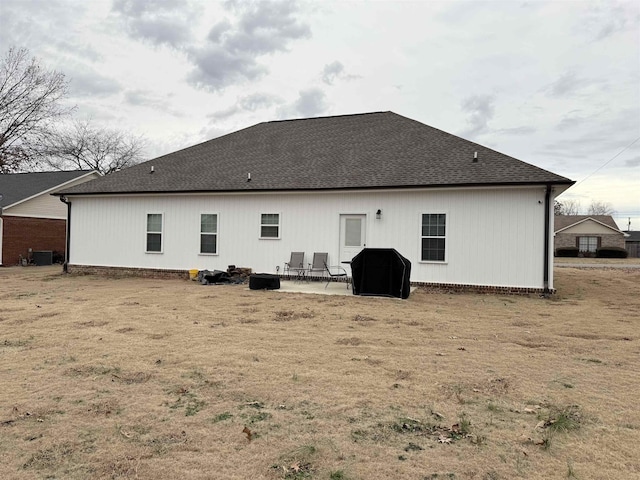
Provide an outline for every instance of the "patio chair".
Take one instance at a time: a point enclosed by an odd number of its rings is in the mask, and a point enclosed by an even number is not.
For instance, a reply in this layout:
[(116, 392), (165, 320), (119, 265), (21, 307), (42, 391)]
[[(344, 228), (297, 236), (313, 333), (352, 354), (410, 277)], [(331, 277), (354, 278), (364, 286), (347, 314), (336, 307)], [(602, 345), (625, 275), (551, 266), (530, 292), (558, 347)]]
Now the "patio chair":
[(314, 274), (318, 274), (324, 278), (326, 272), (325, 268), (328, 258), (328, 253), (320, 253), (314, 252), (313, 258), (313, 262), (309, 266), (308, 273), (311, 278)]
[(346, 281), (346, 288), (349, 289), (350, 279), (346, 271), (343, 267), (339, 266), (329, 266), (324, 262), (324, 267), (329, 276), (327, 284), (325, 286), (326, 289), (331, 281), (340, 281), (343, 277)]
[(305, 270), (304, 261), (304, 252), (292, 252), (289, 262), (285, 262), (284, 266), (283, 275), (290, 275), (294, 274), (298, 278), (304, 275)]

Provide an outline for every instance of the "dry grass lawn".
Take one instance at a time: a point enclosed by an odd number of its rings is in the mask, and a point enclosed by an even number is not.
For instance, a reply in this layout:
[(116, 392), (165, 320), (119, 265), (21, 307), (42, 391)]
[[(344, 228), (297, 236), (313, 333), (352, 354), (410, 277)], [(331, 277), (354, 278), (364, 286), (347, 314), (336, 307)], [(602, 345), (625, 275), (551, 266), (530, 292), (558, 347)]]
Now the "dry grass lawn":
[(640, 270), (602, 270), (556, 269), (557, 296), (552, 299), (466, 294), (428, 294), (417, 290), (407, 301), (369, 297), (342, 297), (249, 290), (246, 286), (205, 286), (186, 281), (63, 276), (57, 268), (0, 268), (0, 477), (4, 479), (178, 479), (513, 479), (640, 479)]

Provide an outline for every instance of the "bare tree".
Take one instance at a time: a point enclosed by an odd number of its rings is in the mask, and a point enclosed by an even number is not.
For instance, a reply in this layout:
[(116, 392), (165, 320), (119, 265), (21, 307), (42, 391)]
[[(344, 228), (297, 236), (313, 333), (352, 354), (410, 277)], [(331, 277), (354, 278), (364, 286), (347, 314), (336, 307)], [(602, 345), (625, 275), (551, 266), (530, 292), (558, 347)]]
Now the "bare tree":
[(563, 211), (564, 207), (563, 203), (559, 202), (558, 200), (554, 200), (554, 216), (563, 215)]
[(588, 215), (611, 215), (615, 213), (615, 211), (610, 203), (593, 200), (591, 204), (588, 209)]
[(57, 170), (78, 169), (99, 171), (105, 175), (139, 163), (143, 160), (143, 152), (146, 141), (141, 136), (134, 136), (122, 131), (96, 127), (92, 125), (90, 121), (77, 121), (68, 128), (62, 130), (54, 137), (50, 138), (48, 142), (47, 155), (43, 162), (48, 168), (53, 168)]
[(580, 214), (581, 208), (580, 202), (576, 200), (566, 200), (562, 202), (555, 201), (554, 206), (554, 215), (576, 215)]
[(0, 174), (19, 170), (33, 161), (39, 156), (44, 142), (51, 137), (54, 123), (71, 112), (74, 107), (64, 107), (61, 102), (68, 92), (68, 83), (62, 73), (44, 69), (35, 58), (28, 59), (29, 50), (12, 47), (0, 62)]

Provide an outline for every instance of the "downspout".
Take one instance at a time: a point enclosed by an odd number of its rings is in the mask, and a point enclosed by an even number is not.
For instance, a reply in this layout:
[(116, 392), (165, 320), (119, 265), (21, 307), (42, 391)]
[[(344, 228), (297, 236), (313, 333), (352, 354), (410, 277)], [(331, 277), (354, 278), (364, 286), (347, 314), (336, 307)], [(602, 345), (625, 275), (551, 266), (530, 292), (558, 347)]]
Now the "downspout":
[(71, 208), (71, 201), (67, 200), (66, 196), (60, 196), (59, 198), (61, 202), (65, 203), (67, 206), (66, 236), (65, 261), (63, 265), (63, 273), (68, 273), (68, 268), (70, 253), (70, 240)]
[(549, 265), (550, 243), (550, 201), (552, 188), (550, 184), (547, 184), (544, 204), (545, 212), (544, 219), (545, 217), (544, 238), (544, 258), (543, 281), (544, 289), (543, 293), (546, 298), (550, 293), (549, 284)]

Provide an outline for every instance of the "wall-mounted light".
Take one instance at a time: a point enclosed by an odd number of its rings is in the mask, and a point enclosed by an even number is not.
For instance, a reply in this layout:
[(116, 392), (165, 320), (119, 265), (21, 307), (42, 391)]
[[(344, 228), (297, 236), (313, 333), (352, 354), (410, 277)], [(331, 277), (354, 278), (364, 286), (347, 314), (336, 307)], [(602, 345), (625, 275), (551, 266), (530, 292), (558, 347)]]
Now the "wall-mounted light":
[(376, 219), (380, 220), (382, 215), (382, 210), (380, 209), (378, 209), (376, 213)]

